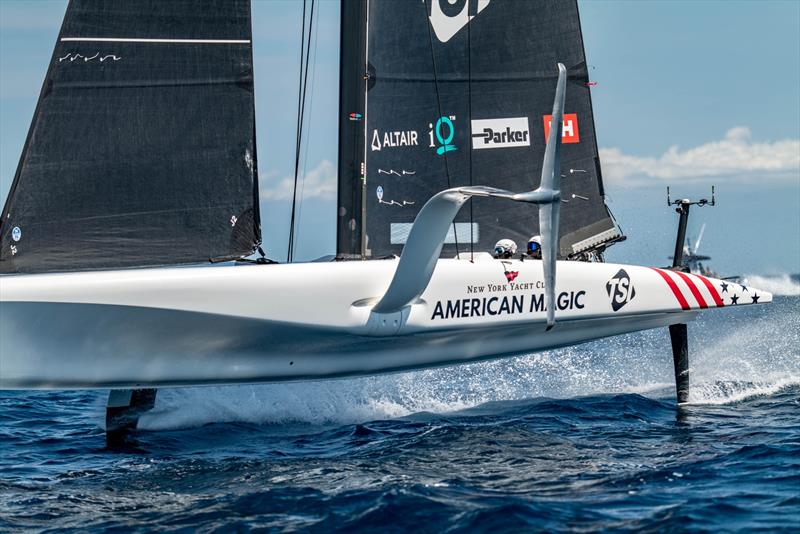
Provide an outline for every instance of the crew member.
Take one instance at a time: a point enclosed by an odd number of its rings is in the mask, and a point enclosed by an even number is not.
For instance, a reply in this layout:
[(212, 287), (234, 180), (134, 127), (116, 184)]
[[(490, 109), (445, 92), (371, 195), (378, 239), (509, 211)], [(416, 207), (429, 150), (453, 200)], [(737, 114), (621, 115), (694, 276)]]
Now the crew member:
[(537, 235), (530, 238), (527, 245), (527, 254), (529, 258), (536, 259), (542, 259), (542, 255), (541, 236)]
[(513, 257), (517, 250), (517, 245), (513, 240), (509, 239), (502, 239), (496, 243), (494, 250), (494, 257), (498, 259), (508, 259)]

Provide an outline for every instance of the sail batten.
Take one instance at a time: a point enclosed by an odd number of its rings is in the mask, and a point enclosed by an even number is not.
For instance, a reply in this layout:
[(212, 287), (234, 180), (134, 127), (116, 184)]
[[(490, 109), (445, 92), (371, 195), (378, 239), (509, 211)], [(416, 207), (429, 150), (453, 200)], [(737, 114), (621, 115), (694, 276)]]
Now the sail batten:
[(58, 40), (61, 42), (124, 42), (147, 43), (184, 44), (249, 44), (252, 42), (248, 39), (184, 39), (162, 38), (135, 38), (113, 37), (63, 37)]
[[(575, 0), (429, 0), (423, 3), (393, 0), (344, 0), (344, 4), (360, 5), (348, 13), (352, 18), (360, 11), (364, 43), (345, 42), (345, 33), (359, 35), (354, 19), (343, 20), (342, 78), (357, 75), (367, 78), (364, 100), (351, 99), (341, 113), (361, 113), (358, 126), (368, 134), (359, 146), (364, 153), (340, 151), (340, 210), (340, 216), (338, 252), (343, 257), (382, 257), (403, 251), (396, 230), (410, 225), (425, 202), (441, 190), (455, 186), (479, 184), (520, 192), (538, 187), (558, 72), (556, 65), (563, 62), (568, 68), (562, 159), (562, 195), (560, 257), (572, 257), (620, 238), (620, 234), (605, 205), (591, 105), (589, 75)], [(457, 216), (453, 240), (442, 248), (442, 256), (452, 256), (466, 247), (490, 251), (499, 239), (512, 238), (521, 246), (539, 232), (537, 206), (507, 205), (495, 199), (479, 199)], [(349, 209), (341, 200), (356, 190), (363, 194), (359, 211)], [(364, 244), (359, 250), (342, 246), (359, 231)]]
[(250, 11), (250, 0), (174, 0), (170, 2), (151, 0), (70, 1), (0, 225), (0, 273), (28, 273), (138, 267), (205, 262), (218, 257), (239, 257), (251, 254), (260, 242)]

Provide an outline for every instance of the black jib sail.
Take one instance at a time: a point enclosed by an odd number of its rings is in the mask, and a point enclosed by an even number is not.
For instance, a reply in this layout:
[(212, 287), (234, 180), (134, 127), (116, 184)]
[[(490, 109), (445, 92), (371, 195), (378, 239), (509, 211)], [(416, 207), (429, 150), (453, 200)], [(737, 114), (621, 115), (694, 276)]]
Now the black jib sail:
[[(605, 205), (592, 112), (589, 81), (576, 0), (429, 0), (425, 3), (400, 0), (344, 0), (342, 11), (340, 186), (338, 249), (339, 256), (376, 257), (400, 253), (417, 212), (432, 195), (446, 188), (461, 185), (487, 185), (519, 192), (538, 187), (556, 84), (558, 61), (567, 65), (569, 76), (563, 129), (560, 242), (560, 256), (567, 258), (605, 246), (621, 236)], [(452, 256), (459, 250), (490, 251), (499, 239), (512, 238), (522, 247), (532, 235), (538, 234), (537, 207), (481, 198), (462, 209), (442, 251), (443, 256)]]
[(70, 271), (188, 263), (249, 255), (260, 242), (254, 112), (250, 9), (250, 0), (74, 0), (70, 1), (0, 224), (0, 272)]

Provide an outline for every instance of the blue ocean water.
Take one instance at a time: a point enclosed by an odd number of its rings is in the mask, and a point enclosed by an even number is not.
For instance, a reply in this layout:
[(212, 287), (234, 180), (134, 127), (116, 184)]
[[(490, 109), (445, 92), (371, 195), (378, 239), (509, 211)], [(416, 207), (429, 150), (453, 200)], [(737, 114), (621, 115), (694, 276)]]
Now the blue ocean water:
[(102, 427), (105, 392), (0, 392), (0, 530), (182, 530), (208, 532), (258, 529), (468, 531), (509, 530), (800, 530), (800, 296), (777, 296), (774, 305), (710, 311), (690, 326), (692, 388), (690, 405), (677, 409), (673, 397), (671, 352), (666, 331), (655, 330), (514, 359), (396, 375), (314, 383), (163, 390), (133, 443), (122, 449), (106, 449)]

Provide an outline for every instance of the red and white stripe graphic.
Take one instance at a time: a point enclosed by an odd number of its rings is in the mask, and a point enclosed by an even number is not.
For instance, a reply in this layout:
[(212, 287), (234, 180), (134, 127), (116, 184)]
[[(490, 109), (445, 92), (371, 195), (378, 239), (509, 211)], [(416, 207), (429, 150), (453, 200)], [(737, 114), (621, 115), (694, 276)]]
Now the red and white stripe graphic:
[(691, 274), (663, 269), (653, 268), (664, 280), (670, 288), (678, 303), (684, 311), (694, 308), (707, 308), (710, 306), (720, 307), (724, 306), (721, 296), (710, 280), (700, 275)]
[(711, 297), (712, 301), (716, 307), (723, 307), (724, 305), (723, 301), (719, 292), (717, 288), (713, 285), (711, 281), (705, 277), (700, 275), (691, 274), (691, 276), (700, 280), (703, 286)]

